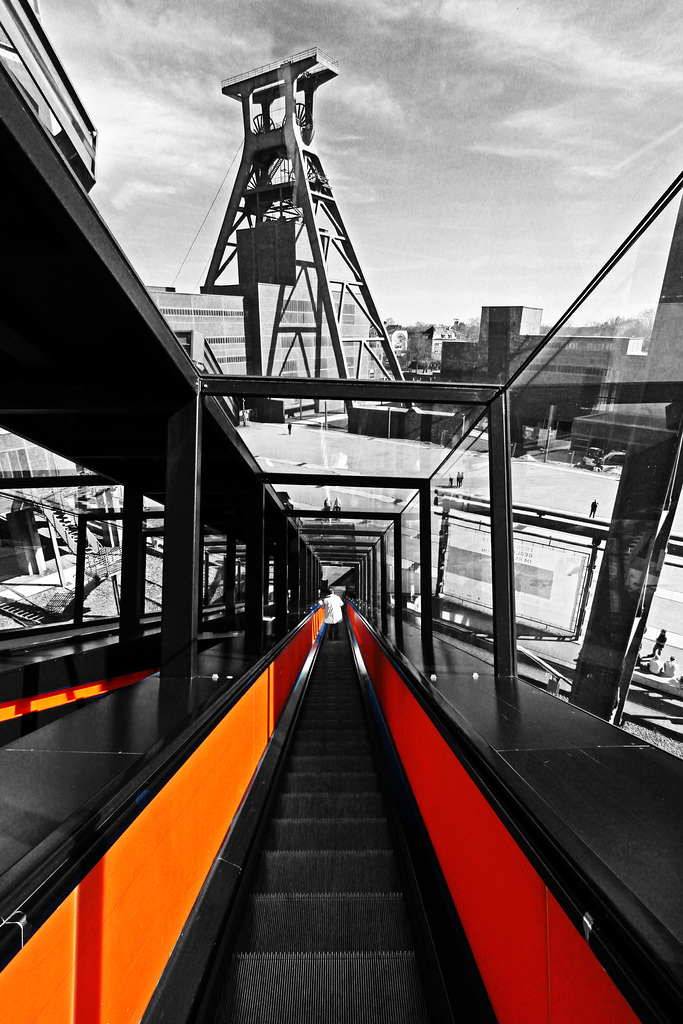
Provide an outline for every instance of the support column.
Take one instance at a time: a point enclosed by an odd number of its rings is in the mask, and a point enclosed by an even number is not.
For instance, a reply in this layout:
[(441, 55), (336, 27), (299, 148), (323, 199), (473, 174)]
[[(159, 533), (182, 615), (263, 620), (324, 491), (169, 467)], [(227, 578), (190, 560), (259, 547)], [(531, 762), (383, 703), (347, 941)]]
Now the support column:
[(516, 626), (514, 576), (514, 542), (512, 508), (509, 407), (507, 393), (502, 393), (489, 405), (488, 416), (489, 450), (489, 480), (490, 502), (494, 663), (496, 679), (513, 679), (517, 673)]
[(420, 484), (419, 499), (420, 545), (421, 639), (425, 661), (430, 667), (433, 662), (433, 634), (431, 581), (432, 577), (431, 566), (432, 562), (431, 551), (431, 497), (429, 482)]
[(143, 495), (141, 490), (127, 485), (124, 490), (123, 523), (123, 540), (121, 570), (121, 595), (119, 637), (123, 640), (132, 638), (139, 634), (141, 617), (144, 611), (145, 583), (145, 555), (146, 551), (143, 533)]
[(77, 542), (75, 576), (74, 603), (74, 625), (79, 626), (83, 624), (84, 612), (85, 582), (85, 572), (87, 541), (87, 520), (84, 514), (80, 514), (77, 518)]
[(250, 510), (246, 525), (246, 577), (245, 600), (245, 652), (253, 654), (260, 654), (263, 648), (264, 589), (265, 567), (265, 536), (264, 531), (265, 509), (265, 487), (258, 482), (254, 488), (254, 494), (249, 506)]
[(290, 626), (293, 626), (300, 616), (300, 575), (299, 542), (298, 532), (292, 522), (288, 520), (288, 570), (289, 608)]
[(400, 514), (394, 520), (394, 592), (395, 624), (395, 641), (397, 646), (402, 647), (403, 643), (403, 610), (402, 571), (402, 534), (401, 530), (402, 522)]
[(226, 612), (227, 625), (231, 626), (234, 621), (235, 609), (236, 568), (237, 542), (236, 534), (232, 526), (226, 526), (226, 533), (224, 563), (224, 600)]
[(388, 570), (387, 557), (387, 545), (386, 534), (383, 534), (380, 541), (380, 600), (381, 604), (380, 611), (381, 632), (386, 636), (388, 633), (388, 597), (387, 574)]
[(164, 565), (162, 598), (161, 679), (191, 678), (197, 671), (197, 651), (200, 536), (201, 452), (202, 440), (202, 404), (200, 396), (194, 398), (169, 418), (168, 435), (164, 530)]
[(288, 595), (288, 523), (286, 518), (281, 522), (276, 522), (275, 527), (274, 578), (275, 624), (275, 636), (277, 640), (287, 632)]
[(300, 605), (299, 609), (300, 615), (303, 615), (307, 602), (307, 550), (303, 541), (300, 536), (299, 541), (299, 591)]

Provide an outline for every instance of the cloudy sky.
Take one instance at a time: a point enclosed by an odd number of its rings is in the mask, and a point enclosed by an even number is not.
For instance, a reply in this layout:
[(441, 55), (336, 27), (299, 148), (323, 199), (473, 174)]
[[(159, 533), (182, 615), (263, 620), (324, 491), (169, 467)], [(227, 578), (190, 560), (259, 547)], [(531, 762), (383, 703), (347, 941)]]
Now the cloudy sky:
[[(383, 318), (445, 322), (477, 315), (482, 304), (525, 304), (545, 308), (544, 321), (559, 315), (683, 167), (683, 4), (662, 0), (376, 0), (41, 0), (42, 21), (99, 132), (98, 182), (92, 196), (145, 283), (195, 291), (203, 277), (229, 195), (235, 163), (186, 261), (186, 255), (242, 143), (241, 108), (220, 93), (221, 80), (316, 45), (339, 61), (339, 77), (318, 91), (316, 145)], [(604, 296), (602, 313), (613, 315), (656, 304), (656, 274), (649, 265), (666, 251), (664, 225), (640, 248), (614, 294)], [(643, 269), (637, 284), (629, 270)]]

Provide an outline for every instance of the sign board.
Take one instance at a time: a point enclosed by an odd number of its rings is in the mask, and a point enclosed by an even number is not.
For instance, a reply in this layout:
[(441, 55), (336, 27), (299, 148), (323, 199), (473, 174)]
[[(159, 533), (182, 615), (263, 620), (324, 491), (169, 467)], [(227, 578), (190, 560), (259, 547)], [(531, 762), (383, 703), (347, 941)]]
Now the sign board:
[[(569, 545), (552, 538), (531, 538), (516, 536), (514, 543), (514, 567), (517, 620), (569, 634), (574, 632), (589, 556), (588, 550)], [(490, 532), (488, 528), (479, 529), (460, 523), (450, 525), (443, 594), (466, 606), (492, 610), (492, 576)]]

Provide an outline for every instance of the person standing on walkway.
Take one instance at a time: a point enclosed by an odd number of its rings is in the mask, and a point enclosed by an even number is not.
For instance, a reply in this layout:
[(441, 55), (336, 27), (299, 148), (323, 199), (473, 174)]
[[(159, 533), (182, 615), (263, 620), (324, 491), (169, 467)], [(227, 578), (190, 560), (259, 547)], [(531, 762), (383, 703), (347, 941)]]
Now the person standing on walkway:
[(338, 628), (342, 618), (343, 603), (340, 597), (332, 591), (328, 590), (323, 602), (325, 610), (324, 618), (324, 622), (330, 631), (330, 638), (333, 642), (338, 639)]
[(589, 518), (595, 518), (598, 506), (599, 503), (594, 499), (590, 505)]
[(289, 421), (287, 426), (288, 432), (288, 433), (291, 437), (292, 429), (292, 423), (290, 422)]
[(650, 657), (659, 657), (661, 654), (668, 639), (665, 629), (662, 628), (654, 644), (653, 650)]
[(328, 498), (325, 498), (323, 504), (322, 511), (324, 516), (329, 517), (331, 512), (331, 507)]
[(336, 498), (333, 507), (333, 511), (335, 514), (335, 518), (339, 519), (338, 518), (337, 513), (341, 512), (342, 508), (338, 498)]

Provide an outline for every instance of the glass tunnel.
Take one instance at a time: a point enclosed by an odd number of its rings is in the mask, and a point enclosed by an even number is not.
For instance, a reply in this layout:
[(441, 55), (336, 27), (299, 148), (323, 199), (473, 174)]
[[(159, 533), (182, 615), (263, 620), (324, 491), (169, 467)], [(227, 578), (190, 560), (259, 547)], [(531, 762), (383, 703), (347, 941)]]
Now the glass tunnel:
[[(316, 48), (223, 82), (224, 95), (242, 104), (246, 146), (203, 289), (192, 301), (144, 287), (85, 190), (94, 182), (94, 131), (29, 5), (0, 2), (0, 171), (6, 204), (0, 325), (0, 703), (0, 1020), (5, 1024), (324, 1021), (674, 1024), (683, 1007), (680, 787), (683, 783), (683, 631), (677, 627), (683, 592), (682, 437), (683, 175), (674, 182), (551, 326), (530, 306), (484, 306), (477, 341), (453, 337), (439, 376), (408, 373), (382, 324), (313, 139), (313, 94), (337, 75), (337, 63)], [(175, 324), (193, 310), (245, 333), (206, 339)], [(42, 302), (36, 304), (25, 269), (31, 259), (41, 277)], [(74, 279), (80, 281), (78, 324), (68, 317)], [(338, 635), (330, 595), (345, 606)]]

